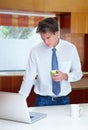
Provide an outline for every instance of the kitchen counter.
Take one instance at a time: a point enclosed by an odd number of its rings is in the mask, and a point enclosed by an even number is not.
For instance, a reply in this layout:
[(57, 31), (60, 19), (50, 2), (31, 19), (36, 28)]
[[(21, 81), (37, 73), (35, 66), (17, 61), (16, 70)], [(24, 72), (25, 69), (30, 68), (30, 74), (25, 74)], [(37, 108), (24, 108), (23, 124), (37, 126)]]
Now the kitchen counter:
[(25, 70), (20, 70), (22, 71), (18, 70), (20, 71), (0, 71), (0, 76), (23, 76), (25, 72)]
[(88, 89), (88, 78), (82, 78), (81, 80), (71, 83), (73, 89)]
[(58, 130), (88, 130), (88, 104), (79, 104), (80, 106), (83, 110), (80, 117), (79, 118), (75, 117), (71, 117), (70, 112), (71, 105), (52, 106), (40, 107), (31, 107), (30, 106), (29, 111), (34, 112), (46, 113), (47, 115), (46, 117), (31, 124), (21, 123), (13, 121), (3, 120), (0, 119), (0, 130), (37, 130), (35, 129), (42, 130), (55, 130), (53, 129)]

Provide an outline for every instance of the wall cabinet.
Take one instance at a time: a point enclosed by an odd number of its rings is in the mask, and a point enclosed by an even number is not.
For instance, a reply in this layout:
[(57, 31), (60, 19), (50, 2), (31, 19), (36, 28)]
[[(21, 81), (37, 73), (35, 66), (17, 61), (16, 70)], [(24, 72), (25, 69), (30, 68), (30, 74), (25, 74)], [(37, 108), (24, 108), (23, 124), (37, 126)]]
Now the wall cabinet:
[(81, 13), (75, 12), (77, 13), (71, 13), (71, 33), (88, 33), (88, 12), (86, 13)]
[(82, 13), (76, 12), (77, 13), (72, 12), (70, 13), (65, 13), (60, 15), (60, 20), (61, 26), (60, 24), (61, 28), (61, 33), (80, 33), (87, 34), (88, 32), (88, 11), (87, 13), (83, 13), (82, 11)]
[(3, 9), (19, 10), (25, 10), (34, 12), (38, 11), (39, 12), (43, 11), (41, 12), (72, 12), (76, 11), (80, 12), (78, 11), (82, 12), (83, 10), (83, 12), (88, 11), (88, 0), (79, 0), (81, 1), (77, 0), (54, 0), (56, 1), (52, 0), (8, 0), (8, 2), (5, 2), (5, 0), (1, 0), (0, 4), (0, 8)]

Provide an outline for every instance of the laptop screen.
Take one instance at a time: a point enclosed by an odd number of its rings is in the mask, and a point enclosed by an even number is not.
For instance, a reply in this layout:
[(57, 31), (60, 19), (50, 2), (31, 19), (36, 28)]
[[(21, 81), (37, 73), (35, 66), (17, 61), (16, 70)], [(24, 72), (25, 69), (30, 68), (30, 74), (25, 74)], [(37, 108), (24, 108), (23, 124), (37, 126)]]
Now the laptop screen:
[(3, 119), (15, 121), (27, 123), (32, 123), (36, 121), (45, 117), (46, 117), (46, 114), (44, 113), (40, 113), (32, 112), (28, 111), (30, 110), (27, 105), (26, 99), (21, 95), (17, 93), (7, 92), (0, 92), (0, 118)]

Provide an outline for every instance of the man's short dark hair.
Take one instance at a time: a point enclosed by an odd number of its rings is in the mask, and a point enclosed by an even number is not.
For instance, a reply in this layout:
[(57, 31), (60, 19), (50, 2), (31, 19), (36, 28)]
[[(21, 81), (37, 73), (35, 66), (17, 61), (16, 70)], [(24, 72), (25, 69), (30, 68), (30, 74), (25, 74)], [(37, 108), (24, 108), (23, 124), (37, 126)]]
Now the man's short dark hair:
[(39, 22), (36, 32), (39, 33), (44, 32), (42, 33), (50, 32), (54, 33), (58, 31), (59, 30), (58, 26), (58, 22), (53, 18), (47, 18)]

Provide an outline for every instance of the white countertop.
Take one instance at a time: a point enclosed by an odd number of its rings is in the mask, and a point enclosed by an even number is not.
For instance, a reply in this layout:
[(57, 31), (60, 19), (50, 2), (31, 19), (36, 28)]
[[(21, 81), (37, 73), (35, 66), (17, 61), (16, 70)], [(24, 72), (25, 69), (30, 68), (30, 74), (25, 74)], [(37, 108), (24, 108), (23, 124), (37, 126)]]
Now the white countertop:
[(0, 76), (23, 76), (25, 72), (26, 71), (0, 71)]
[(10, 121), (4, 120), (0, 120), (0, 130), (38, 130), (36, 129), (41, 130), (88, 130), (88, 104), (80, 104), (80, 105), (83, 109), (82, 115), (78, 118), (72, 118), (70, 115), (70, 105), (55, 106), (39, 107), (32, 107), (28, 110), (32, 111), (41, 112), (48, 114), (46, 115), (48, 116), (38, 121), (33, 123), (34, 124), (29, 124), (21, 123)]
[[(12, 76), (19, 75), (17, 76), (22, 75), (24, 75), (25, 70), (18, 70), (14, 71), (16, 70), (12, 71), (13, 70), (9, 71), (10, 70), (6, 71), (0, 71), (0, 76)], [(84, 75), (87, 75), (88, 73), (88, 72), (83, 72)]]

